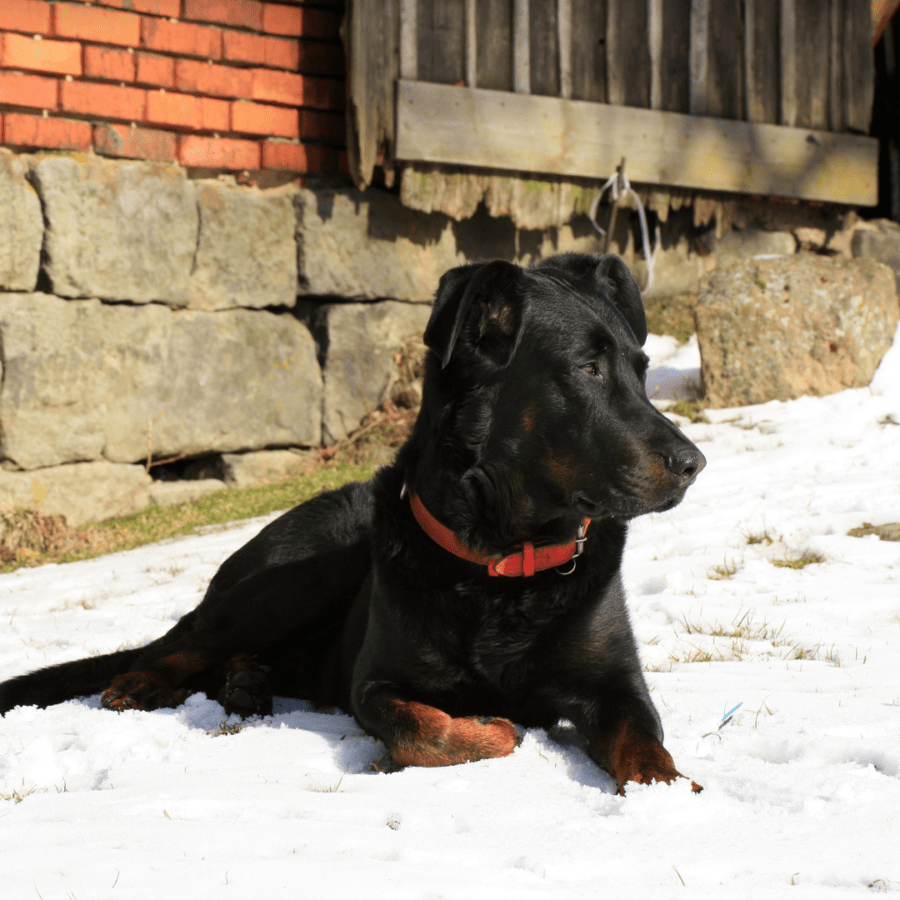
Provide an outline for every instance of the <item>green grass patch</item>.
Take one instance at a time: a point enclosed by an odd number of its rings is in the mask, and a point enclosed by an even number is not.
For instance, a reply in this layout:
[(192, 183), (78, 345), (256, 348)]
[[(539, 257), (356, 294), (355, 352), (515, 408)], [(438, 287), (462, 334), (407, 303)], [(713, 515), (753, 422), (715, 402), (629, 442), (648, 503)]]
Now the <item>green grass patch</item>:
[[(239, 489), (224, 490), (178, 505), (167, 507), (152, 506), (138, 513), (77, 529), (69, 529), (62, 537), (54, 531), (52, 540), (7, 551), (2, 555), (1, 574), (21, 567), (72, 561), (130, 549), (169, 538), (192, 534), (203, 528), (256, 517), (291, 508), (324, 491), (337, 488), (350, 481), (370, 479), (375, 472), (376, 463), (367, 461), (362, 463), (334, 462), (318, 467), (313, 472), (266, 484)], [(33, 511), (17, 511), (7, 516), (8, 523), (17, 519), (30, 524), (35, 517)], [(37, 516), (39, 522), (51, 518)]]

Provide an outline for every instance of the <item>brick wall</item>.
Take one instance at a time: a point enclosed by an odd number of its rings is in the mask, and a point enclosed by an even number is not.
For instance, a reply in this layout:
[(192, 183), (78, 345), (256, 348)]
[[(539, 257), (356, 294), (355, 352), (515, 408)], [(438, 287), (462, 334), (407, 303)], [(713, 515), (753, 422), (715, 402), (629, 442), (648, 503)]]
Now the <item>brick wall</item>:
[(257, 0), (95, 0), (91, 3), (44, 0), (0, 0), (0, 144), (17, 150), (46, 148), (94, 152), (112, 157), (180, 162), (184, 166), (238, 171), (263, 169), (315, 174), (345, 174), (344, 62), (339, 33), (343, 4), (340, 0), (261, 2)]

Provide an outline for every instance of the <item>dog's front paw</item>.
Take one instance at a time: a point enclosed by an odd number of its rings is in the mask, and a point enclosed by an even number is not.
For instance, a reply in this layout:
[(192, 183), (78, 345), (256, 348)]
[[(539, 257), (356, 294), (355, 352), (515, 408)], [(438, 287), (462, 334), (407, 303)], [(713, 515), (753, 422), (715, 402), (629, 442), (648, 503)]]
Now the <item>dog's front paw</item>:
[(273, 707), (273, 697), (269, 679), (269, 668), (260, 665), (250, 657), (242, 655), (232, 659), (228, 666), (226, 681), (217, 698), (229, 716), (234, 712), (243, 717), (254, 715), (271, 715)]

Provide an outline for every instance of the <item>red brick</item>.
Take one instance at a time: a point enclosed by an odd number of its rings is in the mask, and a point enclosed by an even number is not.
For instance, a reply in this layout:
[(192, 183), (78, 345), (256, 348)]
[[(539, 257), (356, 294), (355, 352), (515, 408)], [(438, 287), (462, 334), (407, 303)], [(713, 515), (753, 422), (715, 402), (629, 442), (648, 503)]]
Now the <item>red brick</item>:
[(18, 68), (63, 74), (78, 75), (82, 74), (81, 61), (81, 45), (76, 42), (67, 42), (48, 40), (34, 40), (33, 38), (8, 33), (3, 36), (2, 66), (9, 68)]
[(342, 81), (303, 76), (301, 106), (325, 110), (342, 110), (344, 106), (343, 85)]
[(5, 144), (18, 147), (32, 147), (87, 151), (91, 143), (91, 127), (89, 123), (32, 115), (7, 113), (4, 117), (4, 126), (3, 139)]
[(53, 25), (54, 35), (132, 47), (139, 45), (141, 30), (139, 15), (129, 12), (120, 12), (91, 7), (57, 3), (53, 9)]
[(61, 105), (63, 110), (114, 119), (139, 120), (143, 118), (146, 93), (143, 89), (113, 85), (72, 81), (63, 81), (61, 85)]
[(177, 161), (177, 136), (171, 132), (124, 125), (102, 124), (93, 127), (93, 144), (97, 153), (108, 156), (136, 159), (146, 159), (171, 162)]
[(0, 71), (0, 104), (19, 106), (41, 109), (55, 110), (58, 106), (58, 81), (54, 78), (11, 72)]
[(312, 145), (273, 141), (265, 141), (262, 146), (262, 165), (264, 169), (322, 174), (337, 172), (338, 168), (338, 160), (336, 151)]
[(142, 26), (142, 43), (147, 49), (190, 56), (214, 59), (222, 59), (222, 30), (183, 22), (171, 22), (165, 19), (144, 18)]
[(321, 39), (340, 40), (340, 13), (328, 10), (293, 7), (270, 3), (266, 3), (263, 13), (263, 32), (292, 36), (300, 36)]
[(183, 18), (187, 20), (195, 20), (211, 22), (256, 30), (261, 30), (263, 21), (263, 4), (257, 0), (184, 0)]
[(41, 0), (4, 0), (0, 6), (0, 30), (20, 31), (32, 34), (36, 33), (45, 34), (49, 33), (50, 27), (50, 4)]
[(231, 126), (233, 131), (255, 134), (295, 138), (299, 137), (299, 119), (297, 110), (283, 107), (272, 106), (240, 101), (232, 104), (231, 117)]
[(338, 146), (343, 146), (346, 142), (346, 124), (344, 114), (324, 112), (302, 109), (300, 113), (300, 137), (306, 140), (315, 141)]
[(175, 83), (175, 62), (173, 58), (144, 53), (137, 53), (137, 67), (136, 82), (167, 88), (173, 87)]
[(344, 76), (345, 68), (343, 49), (340, 44), (330, 44), (314, 42), (304, 40), (300, 42), (300, 57), (298, 67), (300, 72), (304, 74), (310, 74)]
[(236, 31), (224, 31), (223, 36), (223, 50), (224, 58), (229, 61), (249, 63), (296, 71), (299, 65), (299, 42), (295, 41), (250, 34)]
[(215, 100), (177, 93), (160, 91), (148, 93), (145, 119), (149, 122), (198, 130), (225, 131), (229, 130), (229, 105), (227, 101)]
[(258, 142), (245, 140), (201, 137), (193, 134), (179, 138), (179, 162), (185, 166), (204, 168), (217, 168), (233, 170), (258, 169), (260, 165), (260, 147)]
[(147, 13), (170, 17), (179, 17), (181, 0), (94, 0), (96, 5), (114, 7), (118, 9), (125, 9), (140, 13)]
[(291, 36), (301, 36), (302, 30), (303, 12), (300, 8), (266, 3), (263, 12), (263, 19), (262, 30), (269, 33)]
[(178, 90), (222, 97), (237, 98), (251, 98), (253, 83), (253, 74), (251, 70), (191, 60), (178, 60), (176, 64), (176, 81)]
[(134, 54), (127, 51), (95, 46), (85, 46), (84, 51), (84, 72), (85, 76), (115, 81), (133, 81), (135, 76), (135, 61)]
[(202, 97), (199, 98), (201, 127), (205, 130), (212, 131), (224, 131), (233, 130), (231, 126), (231, 105), (228, 101)]
[(304, 77), (294, 73), (268, 69), (252, 69), (252, 90), (249, 96), (255, 100), (268, 101), (297, 106), (302, 105)]

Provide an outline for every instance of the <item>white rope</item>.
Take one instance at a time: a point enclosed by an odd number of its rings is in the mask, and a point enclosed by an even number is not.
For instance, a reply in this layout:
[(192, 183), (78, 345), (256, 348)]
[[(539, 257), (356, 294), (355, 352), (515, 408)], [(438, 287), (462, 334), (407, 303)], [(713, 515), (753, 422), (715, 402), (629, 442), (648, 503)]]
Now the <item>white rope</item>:
[(613, 207), (617, 204), (620, 198), (620, 194), (628, 194), (633, 197), (637, 207), (641, 229), (643, 250), (647, 266), (647, 283), (643, 292), (645, 296), (651, 293), (653, 285), (653, 268), (656, 254), (660, 240), (659, 227), (656, 231), (657, 244), (656, 248), (651, 248), (648, 229), (644, 207), (637, 193), (633, 190), (627, 177), (623, 170), (619, 170), (606, 181), (592, 202), (589, 213), (589, 217), (594, 228), (601, 236), (605, 237), (607, 233), (596, 221), (596, 217), (600, 202), (605, 192), (610, 189)]

